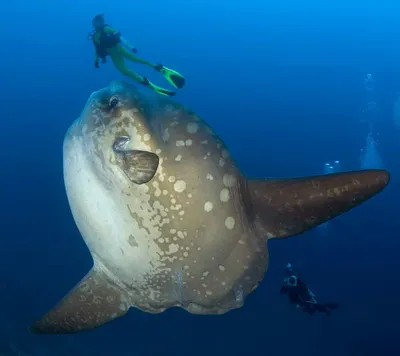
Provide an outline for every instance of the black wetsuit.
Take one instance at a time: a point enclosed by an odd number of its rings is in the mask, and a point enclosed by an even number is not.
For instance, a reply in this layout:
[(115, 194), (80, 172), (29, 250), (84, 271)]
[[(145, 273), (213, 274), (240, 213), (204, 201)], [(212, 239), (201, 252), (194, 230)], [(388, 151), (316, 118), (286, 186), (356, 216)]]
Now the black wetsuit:
[(306, 284), (299, 278), (295, 275), (292, 275), (297, 278), (297, 284), (294, 286), (289, 285), (286, 283), (283, 284), (280, 291), (281, 294), (288, 294), (288, 297), (291, 303), (298, 305), (303, 309), (303, 311), (307, 312), (311, 315), (318, 311), (323, 312), (329, 315), (330, 313), (330, 309), (334, 309), (338, 307), (338, 303), (321, 303), (317, 302), (312, 293), (308, 288)]

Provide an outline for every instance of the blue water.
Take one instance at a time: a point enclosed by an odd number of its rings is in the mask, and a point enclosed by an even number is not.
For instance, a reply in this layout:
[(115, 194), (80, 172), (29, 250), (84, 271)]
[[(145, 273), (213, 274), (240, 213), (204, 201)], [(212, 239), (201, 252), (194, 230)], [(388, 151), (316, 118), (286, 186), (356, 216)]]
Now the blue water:
[[(400, 89), (399, 3), (376, 1), (245, 1), (241, 0), (143, 1), (75, 1), (15, 0), (2, 3), (0, 74), (1, 129), (0, 134), (1, 169), (0, 181), (2, 230), (0, 244), (0, 355), (161, 355), (165, 356), (196, 355), (331, 355), (399, 355), (400, 247), (398, 225), (400, 134), (393, 119), (394, 102)], [(181, 310), (170, 310), (157, 316), (136, 311), (92, 332), (68, 336), (41, 336), (29, 334), (27, 327), (61, 298), (91, 267), (90, 255), (73, 221), (65, 194), (62, 173), (62, 143), (65, 132), (81, 111), (90, 93), (122, 77), (110, 63), (95, 70), (93, 49), (86, 37), (91, 28), (91, 18), (99, 12), (104, 12), (109, 23), (120, 30), (138, 49), (141, 56), (179, 70), (188, 82), (175, 98), (192, 108), (211, 125), (224, 140), (243, 171), (250, 176), (283, 177), (322, 174), (323, 162), (340, 159), (342, 171), (360, 168), (360, 149), (364, 148), (369, 128), (361, 118), (365, 101), (364, 75), (369, 72), (374, 74), (381, 118), (373, 127), (379, 135), (379, 153), (385, 168), (393, 174), (391, 184), (383, 193), (352, 211), (330, 222), (323, 239), (316, 229), (297, 237), (269, 243), (271, 259), (265, 281), (248, 298), (243, 308), (218, 317), (193, 316)], [(284, 266), (289, 261), (302, 272), (315, 294), (323, 300), (339, 301), (342, 306), (329, 317), (321, 315), (311, 317), (294, 308), (279, 292)], [(137, 65), (132, 66), (158, 84), (164, 84), (159, 75)]]

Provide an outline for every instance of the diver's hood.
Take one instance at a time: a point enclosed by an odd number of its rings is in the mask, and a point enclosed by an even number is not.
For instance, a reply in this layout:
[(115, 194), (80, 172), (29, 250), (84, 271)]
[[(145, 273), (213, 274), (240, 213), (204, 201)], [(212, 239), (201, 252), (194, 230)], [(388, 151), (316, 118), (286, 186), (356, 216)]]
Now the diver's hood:
[(284, 279), (284, 284), (289, 287), (296, 287), (298, 285), (298, 281), (296, 276), (294, 275), (287, 277)]

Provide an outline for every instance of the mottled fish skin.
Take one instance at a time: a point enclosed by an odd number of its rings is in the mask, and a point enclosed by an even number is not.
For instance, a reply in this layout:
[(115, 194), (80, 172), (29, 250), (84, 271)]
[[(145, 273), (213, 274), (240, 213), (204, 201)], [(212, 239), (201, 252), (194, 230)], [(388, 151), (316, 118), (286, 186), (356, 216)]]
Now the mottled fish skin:
[(108, 87), (92, 94), (80, 117), (73, 123), (64, 140), (64, 177), (67, 195), (75, 222), (93, 257), (94, 265), (91, 271), (59, 304), (32, 326), (31, 331), (42, 333), (69, 333), (97, 327), (122, 315), (132, 306), (147, 312), (158, 313), (175, 305), (195, 314), (220, 314), (242, 306), (247, 295), (256, 288), (263, 277), (268, 264), (267, 238), (284, 237), (299, 233), (338, 215), (374, 195), (387, 185), (389, 177), (386, 171), (356, 172), (334, 178), (314, 177), (310, 179), (283, 181), (249, 180), (242, 175), (224, 144), (203, 120), (182, 105), (168, 99), (146, 97), (134, 87), (122, 82), (114, 82)]
[[(263, 277), (267, 262), (265, 239), (258, 239), (244, 211), (240, 190), (242, 178), (223, 143), (203, 121), (180, 105), (169, 100), (160, 100), (151, 107), (137, 91), (120, 84), (115, 84), (92, 95), (82, 116), (73, 125), (65, 138), (65, 180), (69, 199), (75, 220), (96, 262), (101, 264), (129, 292), (131, 305), (149, 312), (160, 312), (171, 306), (182, 306), (194, 313), (223, 313), (232, 308), (241, 306), (244, 298), (237, 298), (234, 289), (242, 289), (245, 297)], [(130, 137), (129, 148), (158, 154), (159, 162), (156, 174), (150, 182), (140, 185), (131, 182), (122, 170), (112, 144), (121, 136)], [(109, 102), (117, 98), (118, 104), (115, 109), (109, 109)]]

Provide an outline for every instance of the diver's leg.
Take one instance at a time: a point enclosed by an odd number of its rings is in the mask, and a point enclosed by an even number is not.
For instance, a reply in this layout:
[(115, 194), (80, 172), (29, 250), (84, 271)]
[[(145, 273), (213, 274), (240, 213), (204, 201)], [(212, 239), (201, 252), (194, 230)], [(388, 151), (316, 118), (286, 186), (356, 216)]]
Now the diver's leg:
[(149, 61), (139, 57), (135, 55), (130, 51), (121, 45), (118, 45), (117, 48), (122, 53), (125, 58), (131, 61), (149, 66), (161, 73), (165, 78), (168, 82), (176, 88), (182, 88), (185, 84), (185, 78), (179, 73), (175, 71), (160, 64), (156, 65)]
[(116, 51), (113, 51), (113, 52), (109, 54), (116, 68), (124, 75), (134, 80), (139, 83), (142, 83), (146, 80), (141, 76), (139, 75), (134, 71), (126, 67), (124, 57), (122, 54)]
[(337, 309), (339, 307), (339, 303), (324, 303), (327, 308), (332, 309)]
[(120, 45), (119, 47), (118, 45), (118, 49), (125, 58), (131, 61), (149, 66), (153, 68), (155, 68), (156, 65), (155, 65), (149, 61), (135, 55), (124, 47)]
[(314, 306), (308, 305), (307, 308), (307, 310), (310, 315), (314, 315), (316, 312), (316, 308)]
[[(156, 85), (151, 82), (145, 77), (141, 76), (134, 71), (126, 67), (124, 58), (129, 58), (124, 51), (131, 55), (127, 50), (121, 46), (116, 47), (109, 51), (110, 56), (116, 68), (123, 74), (141, 84), (147, 86), (157, 93), (161, 95), (170, 96), (174, 96), (175, 92), (162, 88)], [(136, 58), (137, 57), (132, 54), (132, 56)]]
[(327, 313), (325, 314), (330, 315), (330, 311), (329, 310), (325, 304), (321, 304), (319, 302), (316, 306), (317, 310), (320, 312)]

